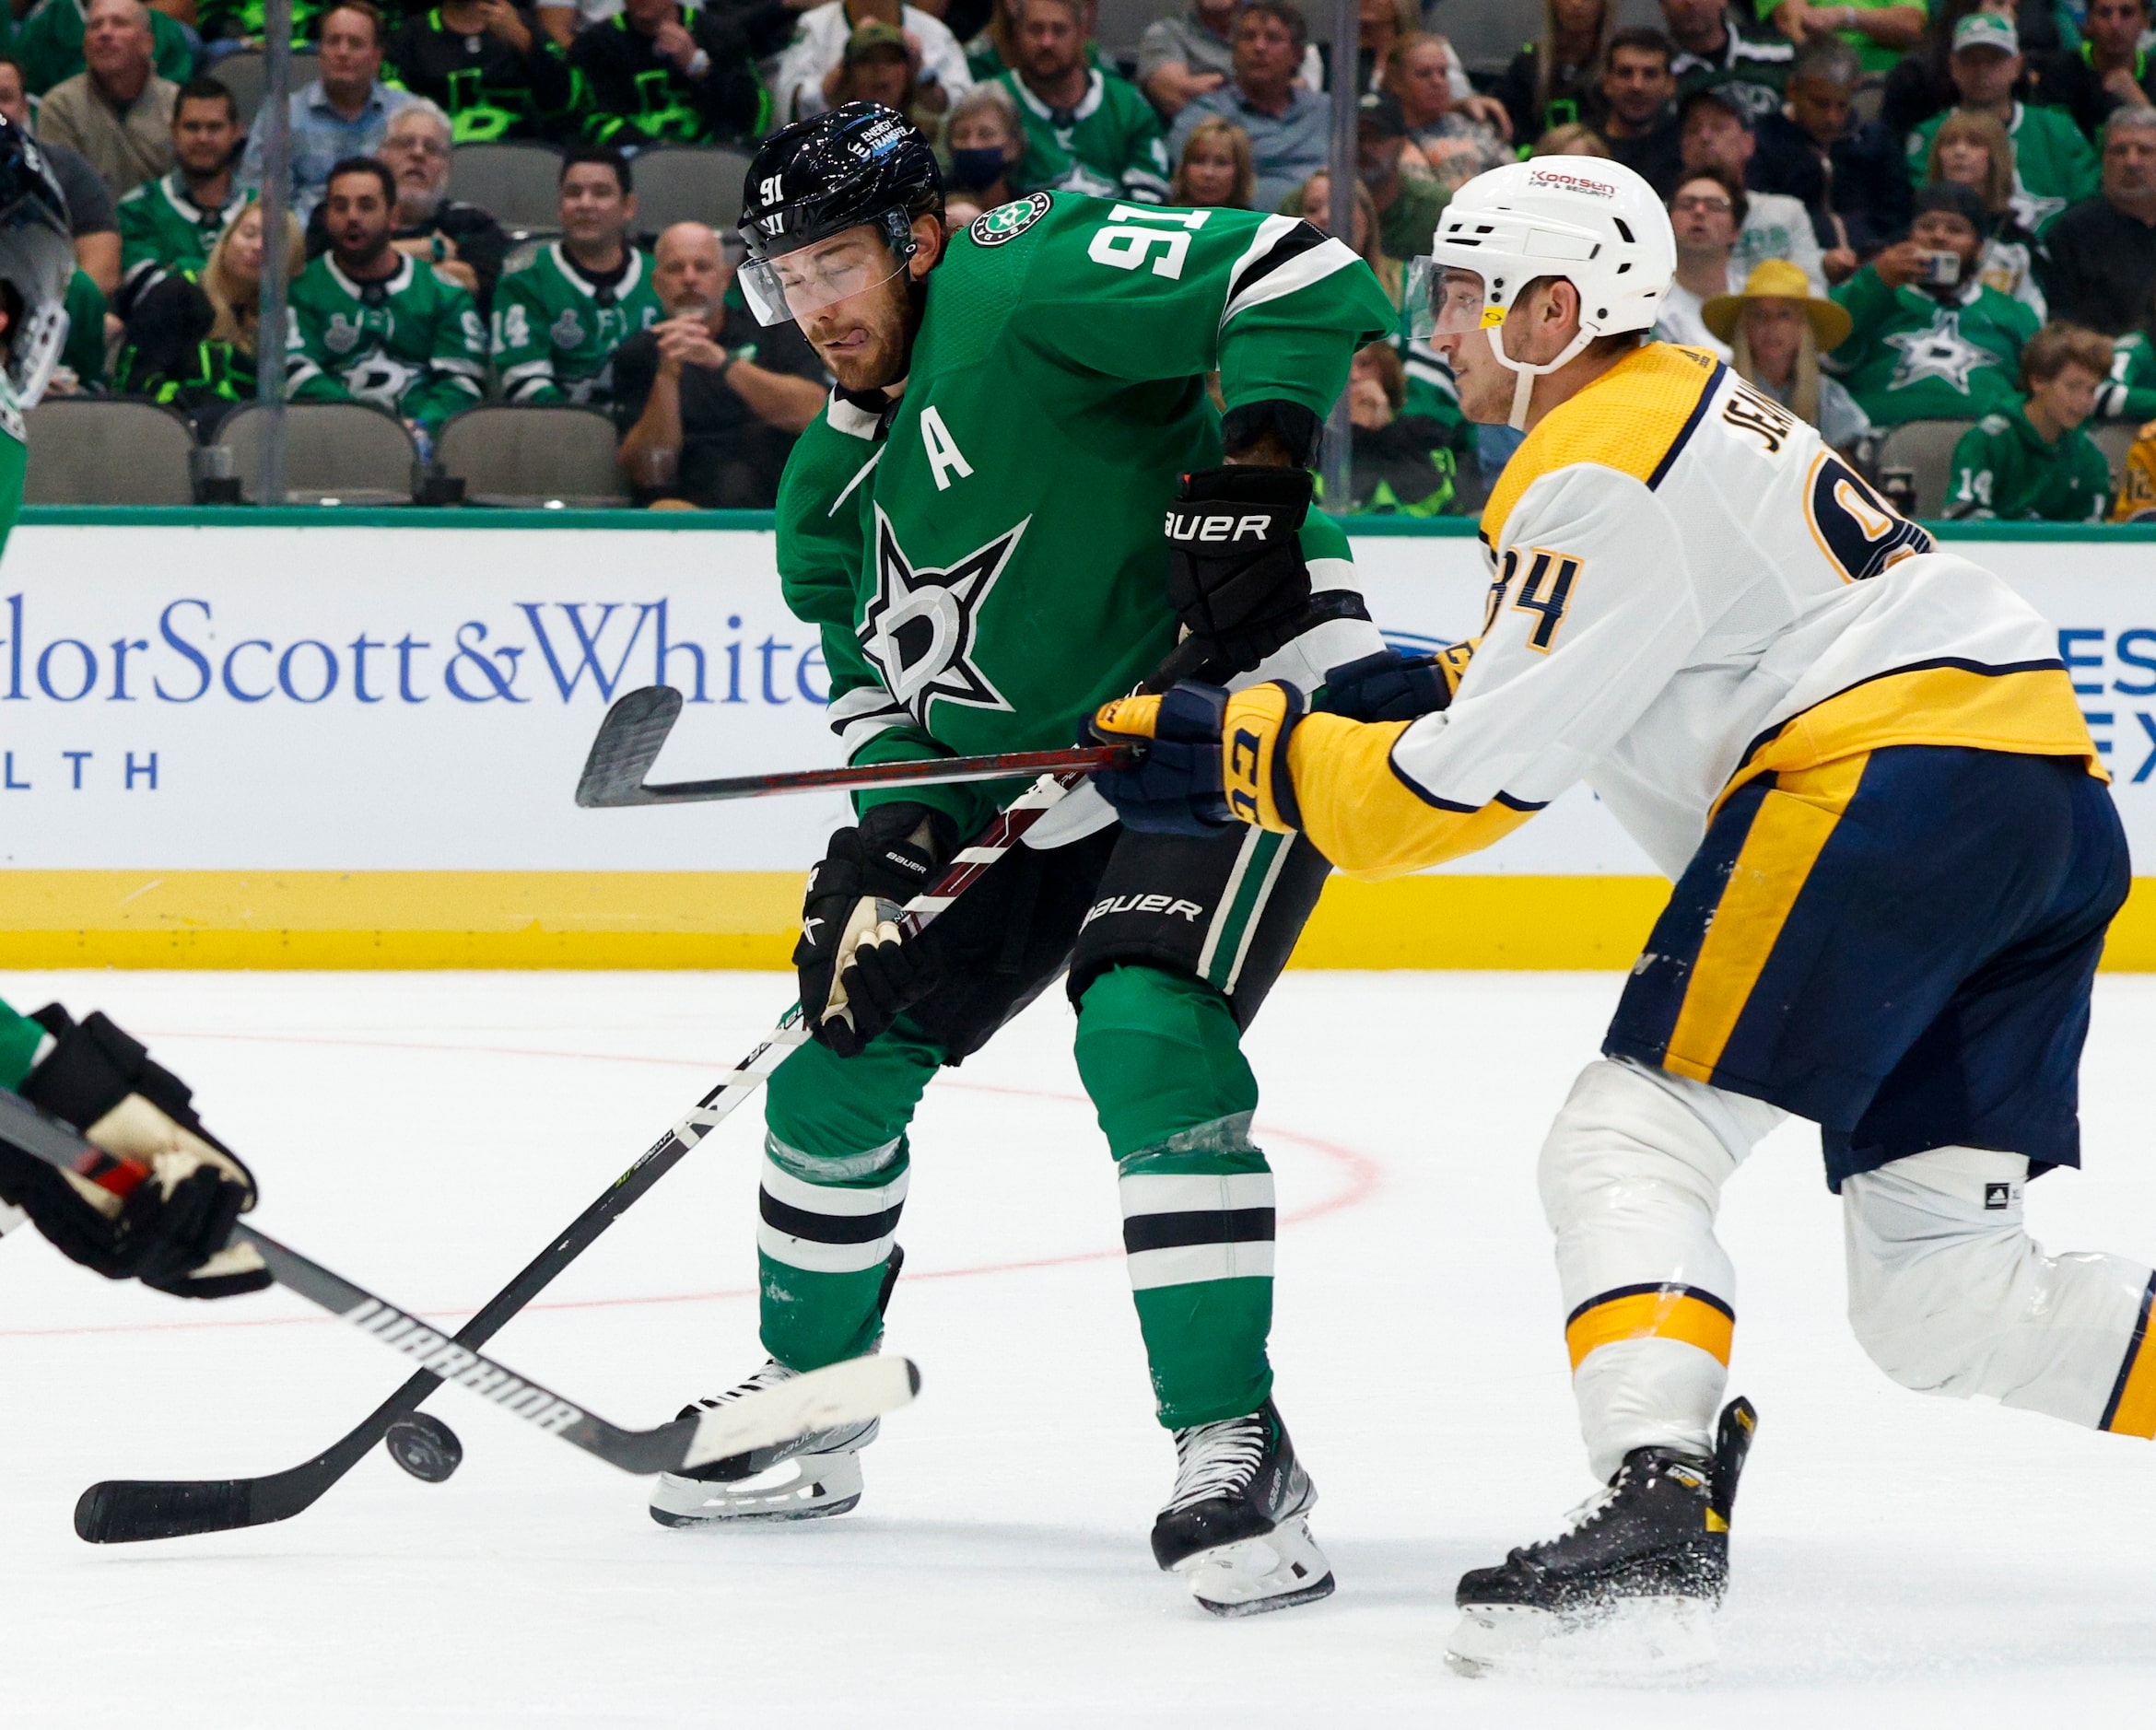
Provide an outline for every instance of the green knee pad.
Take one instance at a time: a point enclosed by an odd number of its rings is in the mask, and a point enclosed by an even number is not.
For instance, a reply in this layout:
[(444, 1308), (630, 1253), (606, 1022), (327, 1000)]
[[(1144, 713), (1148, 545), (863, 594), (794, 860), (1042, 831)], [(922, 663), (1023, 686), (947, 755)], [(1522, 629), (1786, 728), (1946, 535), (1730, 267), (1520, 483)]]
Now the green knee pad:
[(1271, 1376), (1266, 1348), (1271, 1313), (1271, 1189), (1268, 1163), (1248, 1136), (1258, 1087), (1239, 1047), (1239, 1033), (1221, 993), (1194, 979), (1136, 964), (1105, 974), (1087, 989), (1080, 1010), (1078, 1065), (1118, 1162), (1135, 1302), (1162, 1425), (1175, 1429), (1236, 1417), (1257, 1409), (1271, 1393)]
[[(880, 1335), (896, 1250), (861, 1265), (831, 1265), (863, 1261), (858, 1245), (804, 1241), (818, 1226), (817, 1191), (832, 1192), (828, 1215), (851, 1225), (861, 1218), (849, 1205), (863, 1192), (892, 1189), (908, 1172), (906, 1127), (943, 1054), (934, 1044), (895, 1029), (856, 1057), (842, 1059), (813, 1042), (795, 1050), (771, 1076), (767, 1105), (767, 1133), (759, 1250), (760, 1337), (766, 1350), (782, 1363), (804, 1372), (870, 1350)], [(788, 1237), (792, 1247), (772, 1253)]]
[(1080, 1073), (1115, 1158), (1156, 1147), (1180, 1133), (1256, 1109), (1257, 1081), (1239, 1047), (1239, 1032), (1223, 994), (1200, 980), (1134, 964), (1111, 969), (1089, 985), (1081, 1002), (1075, 1052)]

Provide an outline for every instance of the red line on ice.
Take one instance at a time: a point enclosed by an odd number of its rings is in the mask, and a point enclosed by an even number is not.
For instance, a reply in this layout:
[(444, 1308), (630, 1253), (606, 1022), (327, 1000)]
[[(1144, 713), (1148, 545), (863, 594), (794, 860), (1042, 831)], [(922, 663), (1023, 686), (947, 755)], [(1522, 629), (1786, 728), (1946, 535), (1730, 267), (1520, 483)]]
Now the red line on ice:
[[(280, 1034), (216, 1034), (171, 1031), (158, 1037), (407, 1050), (443, 1055), (486, 1055), (549, 1059), (631, 1063), (710, 1070), (709, 1060), (580, 1051), (544, 1051), (520, 1047), (422, 1044), (417, 1042)], [(1334, 1193), (1280, 1216), (1280, 1226), (1300, 1225), (1359, 1206), (1375, 1193), (1381, 1180), (1377, 1162), (1343, 1145), (1274, 1125), (1255, 1125), (1260, 1139), (1295, 1142), (1316, 1152), (1344, 1174), (1344, 1182)], [(46, 1328), (0, 1328), (0, 1338), (38, 1338), (120, 1333), (330, 1325), (335, 1318), (318, 1312), (300, 1315)], [(908, 1270), (901, 1278), (908, 1281), (960, 1279), (1035, 1270), (1121, 1257), (1120, 1246), (955, 1268)], [(527, 1312), (564, 1311), (732, 1300), (755, 1296), (755, 1287), (691, 1292), (533, 1303)], [(1081, 1096), (1059, 1092), (1005, 1087), (952, 1078), (939, 1083), (946, 1089), (1081, 1105), (1089, 1104)], [(475, 1314), (475, 1308), (424, 1308), (412, 1312), (430, 1319), (451, 1319)]]

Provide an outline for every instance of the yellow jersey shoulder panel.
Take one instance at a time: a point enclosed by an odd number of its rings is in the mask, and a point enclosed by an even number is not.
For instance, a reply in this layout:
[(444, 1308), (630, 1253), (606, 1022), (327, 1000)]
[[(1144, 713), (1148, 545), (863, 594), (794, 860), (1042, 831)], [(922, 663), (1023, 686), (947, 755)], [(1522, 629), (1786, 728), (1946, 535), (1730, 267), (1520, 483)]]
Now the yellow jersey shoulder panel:
[(1642, 346), (1548, 415), (1529, 434), (1507, 463), (1480, 520), (1483, 540), (1494, 546), (1521, 494), (1542, 475), (1576, 463), (1592, 463), (1616, 470), (1652, 486), (1680, 450), (1704, 411), (1721, 363), (1705, 351), (1655, 342)]

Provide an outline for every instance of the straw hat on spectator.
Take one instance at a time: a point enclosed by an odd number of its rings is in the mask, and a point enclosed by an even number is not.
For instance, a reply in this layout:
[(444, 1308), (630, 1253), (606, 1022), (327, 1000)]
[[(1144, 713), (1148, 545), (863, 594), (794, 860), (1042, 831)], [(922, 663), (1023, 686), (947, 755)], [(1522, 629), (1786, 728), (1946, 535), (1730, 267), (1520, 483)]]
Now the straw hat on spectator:
[(1754, 300), (1785, 299), (1801, 303), (1820, 353), (1830, 352), (1848, 337), (1853, 325), (1850, 314), (1834, 301), (1813, 296), (1807, 276), (1800, 267), (1787, 260), (1768, 259), (1752, 268), (1740, 293), (1721, 295), (1706, 299), (1701, 309), (1701, 321), (1721, 342), (1731, 343), (1746, 302)]

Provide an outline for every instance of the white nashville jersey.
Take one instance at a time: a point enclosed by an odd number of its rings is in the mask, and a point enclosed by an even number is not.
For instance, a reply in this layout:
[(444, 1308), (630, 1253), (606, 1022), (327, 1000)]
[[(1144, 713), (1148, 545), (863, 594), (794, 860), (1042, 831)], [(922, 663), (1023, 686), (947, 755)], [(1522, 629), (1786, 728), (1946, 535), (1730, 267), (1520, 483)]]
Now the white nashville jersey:
[(1493, 570), (1483, 632), (1450, 708), (1414, 722), (1391, 748), (1391, 771), (1437, 811), (1480, 814), (1439, 857), (1485, 845), (1578, 781), (1588, 782), (1663, 871), (1674, 877), (1697, 847), (1716, 802), (1737, 782), (1891, 744), (1938, 743), (2095, 758), (2049, 625), (1997, 577), (1935, 546), (1924, 530), (1902, 518), (1803, 423), (1704, 352), (1655, 343), (1642, 347), (1540, 423), (1506, 467), (1482, 520)]

